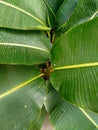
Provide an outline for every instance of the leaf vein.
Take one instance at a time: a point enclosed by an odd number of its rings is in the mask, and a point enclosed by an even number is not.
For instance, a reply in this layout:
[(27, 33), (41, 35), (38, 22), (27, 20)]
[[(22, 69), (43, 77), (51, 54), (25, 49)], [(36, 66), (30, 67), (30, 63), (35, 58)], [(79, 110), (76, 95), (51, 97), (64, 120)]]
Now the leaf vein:
[(10, 43), (0, 43), (0, 45), (5, 46), (5, 45), (8, 46), (14, 46), (23, 47), (30, 48), (43, 51), (49, 53), (49, 51), (42, 48), (29, 45), (18, 44), (14, 43), (16, 44)]
[(6, 5), (15, 9), (31, 17), (37, 21), (44, 26), (46, 25), (40, 20), (34, 16), (30, 13), (16, 6), (6, 2), (0, 0), (0, 3)]
[(25, 82), (17, 86), (6, 92), (0, 95), (0, 99), (1, 99), (13, 93), (21, 88), (26, 87), (24, 86), (39, 78), (43, 76), (45, 74), (41, 74), (37, 76), (36, 76)]
[(79, 108), (90, 121), (94, 124), (97, 129), (98, 127), (98, 126), (92, 118), (80, 107)]
[(44, 2), (50, 10), (51, 12), (54, 16), (55, 18), (56, 16), (52, 9), (49, 5), (45, 0), (43, 0)]
[(58, 67), (53, 68), (53, 70), (58, 70), (69, 69), (82, 68), (87, 67), (98, 66), (98, 62), (95, 62), (91, 63), (79, 64), (66, 66)]

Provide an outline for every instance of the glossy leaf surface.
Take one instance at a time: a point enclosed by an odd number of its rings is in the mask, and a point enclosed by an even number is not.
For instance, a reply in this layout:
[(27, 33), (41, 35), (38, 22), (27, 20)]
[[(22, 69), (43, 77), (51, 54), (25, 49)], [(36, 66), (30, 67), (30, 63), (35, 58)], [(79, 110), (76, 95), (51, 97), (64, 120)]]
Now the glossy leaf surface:
[(41, 130), (41, 128), (45, 119), (46, 113), (46, 109), (45, 111), (44, 105), (37, 117), (36, 121), (32, 123), (30, 130)]
[(65, 1), (62, 5), (58, 11), (58, 12), (56, 16), (58, 29), (58, 33), (63, 33), (67, 31), (73, 27), (83, 23), (92, 19), (93, 19), (93, 18), (98, 16), (98, 1), (96, 0), (73, 0), (75, 1), (71, 0), (67, 0), (69, 1)]
[(65, 0), (43, 0), (49, 8), (52, 13), (55, 14), (56, 14), (56, 13), (58, 10), (60, 6), (63, 2)]
[(56, 41), (52, 50), (52, 63), (54, 72), (51, 75), (51, 81), (53, 85), (56, 89), (64, 98), (66, 100), (74, 104), (76, 104), (79, 106), (81, 106), (98, 112), (98, 29), (97, 31), (98, 23), (98, 18), (93, 19), (93, 20), (79, 26), (66, 33)]
[(35, 64), (42, 63), (50, 59), (50, 48), (51, 48), (49, 40), (46, 38), (44, 34), (40, 32), (24, 31), (16, 31), (12, 30), (0, 29), (0, 63), (5, 64), (9, 64), (7, 63), (14, 64), (25, 64), (30, 65)]
[(77, 5), (79, 1), (80, 0), (73, 0), (75, 1), (70, 0), (66, 1), (68, 0), (64, 0), (63, 4), (61, 5), (56, 15), (57, 23), (57, 25), (58, 27), (63, 25), (65, 22), (66, 24), (66, 22), (70, 17), (74, 11), (77, 6)]
[[(0, 27), (9, 28), (24, 30), (48, 30), (51, 28), (47, 27), (47, 19), (46, 15), (47, 11), (46, 7), (43, 1), (44, 0), (28, 0), (30, 1), (24, 0), (0, 0)], [(5, 14), (7, 15), (4, 15)]]
[[(0, 65), (0, 117), (3, 117), (1, 118), (0, 119), (0, 129), (5, 130), (28, 130), (26, 129), (32, 128), (32, 123), (34, 123), (37, 119), (38, 121), (38, 116), (44, 103), (46, 95), (46, 86), (44, 81), (40, 78), (43, 75), (41, 74), (40, 74), (37, 67), (20, 66), (16, 66)], [(33, 129), (29, 129), (31, 130)]]
[(46, 107), (50, 115), (50, 118), (53, 125), (55, 129), (56, 130), (93, 130), (98, 129), (98, 113), (94, 113), (89, 111), (93, 116), (93, 113), (95, 118), (96, 116), (96, 119), (93, 119), (90, 114), (86, 111), (78, 107), (76, 107), (73, 105), (63, 100), (59, 95), (53, 88), (49, 93), (47, 97), (46, 103)]
[(54, 29), (55, 23), (56, 14), (59, 8), (63, 2), (65, 0), (43, 0), (45, 3), (47, 7), (48, 11), (47, 17), (48, 21), (48, 25), (51, 26), (53, 26)]

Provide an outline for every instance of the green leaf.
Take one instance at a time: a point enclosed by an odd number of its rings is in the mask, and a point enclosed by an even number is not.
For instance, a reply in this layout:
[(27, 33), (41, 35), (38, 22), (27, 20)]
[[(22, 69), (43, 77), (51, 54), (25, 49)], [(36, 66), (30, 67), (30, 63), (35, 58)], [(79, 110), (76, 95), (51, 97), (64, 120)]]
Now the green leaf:
[(97, 125), (98, 123), (98, 114), (95, 113), (90, 111), (85, 110), (85, 111), (93, 120)]
[(96, 113), (89, 111), (90, 113), (95, 114), (93, 115), (97, 118), (94, 120), (93, 119), (90, 115), (90, 114), (86, 113), (88, 112), (86, 111), (81, 108), (75, 106), (63, 100), (59, 95), (53, 88), (49, 93), (47, 97), (46, 103), (45, 105), (47, 109), (48, 113), (49, 111), (51, 121), (55, 129), (56, 130), (93, 130), (98, 129), (98, 113)]
[(65, 1), (62, 5), (58, 11), (57, 16), (56, 14), (57, 20), (58, 33), (63, 33), (69, 29), (73, 27), (83, 23), (92, 19), (95, 17), (97, 17), (98, 11), (98, 1), (96, 0), (76, 0), (72, 1), (74, 0), (68, 0), (70, 1)]
[(97, 30), (98, 24), (98, 18), (96, 18), (94, 19), (79, 26), (78, 26), (70, 31), (69, 31), (60, 37), (56, 42), (53, 47), (52, 52), (52, 59), (53, 71), (54, 71), (51, 75), (51, 80), (52, 84), (56, 89), (62, 95), (64, 99), (74, 104), (78, 104), (76, 105), (81, 106), (84, 108), (90, 109), (94, 111), (98, 112), (98, 28)]
[(43, 0), (45, 3), (48, 9), (48, 24), (49, 26), (53, 26), (54, 28), (55, 24), (55, 19), (57, 11), (62, 3), (63, 3), (64, 0)]
[(54, 15), (55, 15), (60, 6), (63, 2), (65, 0), (43, 0), (46, 4), (50, 10), (53, 14)]
[(24, 0), (19, 0), (21, 1), (13, 0), (14, 1), (10, 0), (0, 0), (0, 27), (9, 28), (25, 30), (33, 30), (31, 29), (36, 30), (50, 30), (49, 26), (48, 28), (47, 25), (47, 21), (46, 16), (47, 10), (45, 5), (43, 1), (44, 0), (28, 0), (30, 1)]
[(79, 1), (80, 0), (73, 0), (75, 1), (70, 0), (66, 1), (68, 0), (64, 0), (63, 4), (61, 5), (56, 15), (57, 19), (56, 17), (57, 23), (57, 27), (59, 27), (66, 23), (66, 22), (71, 16), (77, 6), (77, 5)]
[(37, 119), (31, 126), (30, 130), (40, 130), (42, 126), (45, 119), (46, 113), (46, 109), (45, 111), (44, 105), (40, 112), (40, 114), (39, 114)]
[(50, 50), (51, 48), (49, 40), (46, 38), (44, 34), (40, 32), (24, 31), (16, 31), (12, 30), (0, 29), (0, 63), (5, 64), (23, 64), (30, 65), (35, 64), (42, 63), (50, 59)]
[(44, 81), (40, 78), (43, 74), (40, 74), (37, 67), (27, 66), (16, 66), (0, 65), (0, 117), (3, 117), (1, 118), (0, 119), (0, 129), (5, 130), (25, 130), (29, 129), (32, 124), (33, 123), (37, 120), (45, 100), (46, 94), (46, 85)]

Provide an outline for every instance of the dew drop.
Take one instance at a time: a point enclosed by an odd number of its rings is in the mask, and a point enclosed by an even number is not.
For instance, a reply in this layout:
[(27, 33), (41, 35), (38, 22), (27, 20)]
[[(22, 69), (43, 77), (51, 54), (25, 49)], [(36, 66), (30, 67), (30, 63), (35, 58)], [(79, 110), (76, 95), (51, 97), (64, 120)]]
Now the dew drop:
[(53, 65), (56, 66), (56, 64)]
[(27, 105), (23, 106), (26, 108), (27, 108)]

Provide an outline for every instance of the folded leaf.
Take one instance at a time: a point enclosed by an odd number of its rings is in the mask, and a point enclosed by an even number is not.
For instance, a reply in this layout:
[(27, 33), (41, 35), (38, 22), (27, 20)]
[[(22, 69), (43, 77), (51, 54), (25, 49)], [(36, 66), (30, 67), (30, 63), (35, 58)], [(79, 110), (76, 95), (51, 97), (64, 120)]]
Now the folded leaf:
[[(67, 20), (69, 20), (69, 19), (74, 12), (75, 8), (76, 9), (79, 2), (79, 0), (73, 0), (75, 1), (71, 0), (64, 0), (63, 4), (62, 4), (58, 10), (57, 14), (56, 15), (57, 27), (61, 27), (60, 26), (62, 27), (65, 23), (66, 25)], [(82, 1), (83, 1), (84, 0), (82, 0)]]
[(46, 38), (44, 34), (40, 32), (24, 31), (17, 31), (4, 29), (0, 29), (0, 63), (5, 64), (23, 64), (30, 65), (35, 64), (42, 63), (50, 59), (50, 48), (51, 48), (49, 40)]
[(43, 0), (45, 3), (48, 9), (48, 25), (53, 26), (54, 28), (55, 24), (55, 20), (56, 14), (60, 6), (63, 2), (65, 0)]
[(46, 4), (50, 10), (54, 15), (56, 14), (60, 6), (63, 2), (65, 0), (53, 0), (55, 1), (51, 0), (43, 0)]
[(49, 111), (51, 121), (55, 129), (56, 130), (93, 130), (98, 129), (98, 113), (94, 113), (89, 111), (93, 115), (93, 113), (96, 118), (95, 120), (92, 118), (88, 112), (88, 111), (86, 111), (67, 102), (62, 99), (57, 92), (53, 89), (49, 92), (49, 93), (47, 97), (46, 103), (45, 107), (46, 106), (48, 113)]
[(62, 5), (58, 11), (57, 16), (56, 15), (57, 19), (58, 33), (62, 33), (61, 34), (67, 31), (73, 27), (74, 27), (85, 22), (90, 20), (94, 18), (95, 17), (97, 17), (98, 11), (98, 1), (96, 0), (73, 0), (75, 1), (71, 0), (67, 0), (69, 1), (65, 1)]
[(9, 28), (24, 30), (29, 30), (27, 29), (31, 30), (34, 29), (34, 30), (38, 29), (36, 30), (48, 30), (51, 28), (47, 27), (47, 21), (46, 16), (47, 10), (45, 5), (43, 1), (44, 0), (28, 0), (30, 1), (24, 0), (19, 0), (21, 1), (13, 0), (15, 1), (9, 0), (0, 0), (0, 27)]
[(30, 126), (37, 120), (45, 100), (46, 94), (46, 86), (44, 81), (40, 78), (43, 75), (38, 72), (38, 68), (34, 67), (22, 66), (14, 66), (0, 65), (0, 117), (3, 117), (1, 118), (0, 119), (0, 129), (5, 130), (26, 130), (32, 127)]
[(41, 128), (45, 119), (46, 113), (46, 109), (45, 111), (44, 105), (40, 112), (38, 116), (36, 121), (31, 125), (30, 130), (41, 130)]
[(78, 104), (76, 105), (81, 106), (84, 108), (90, 109), (98, 112), (98, 28), (97, 30), (98, 24), (98, 18), (96, 18), (79, 26), (66, 33), (59, 38), (54, 45), (52, 51), (52, 63), (54, 72), (51, 75), (51, 81), (53, 85), (56, 89), (62, 95), (64, 99), (74, 104)]

